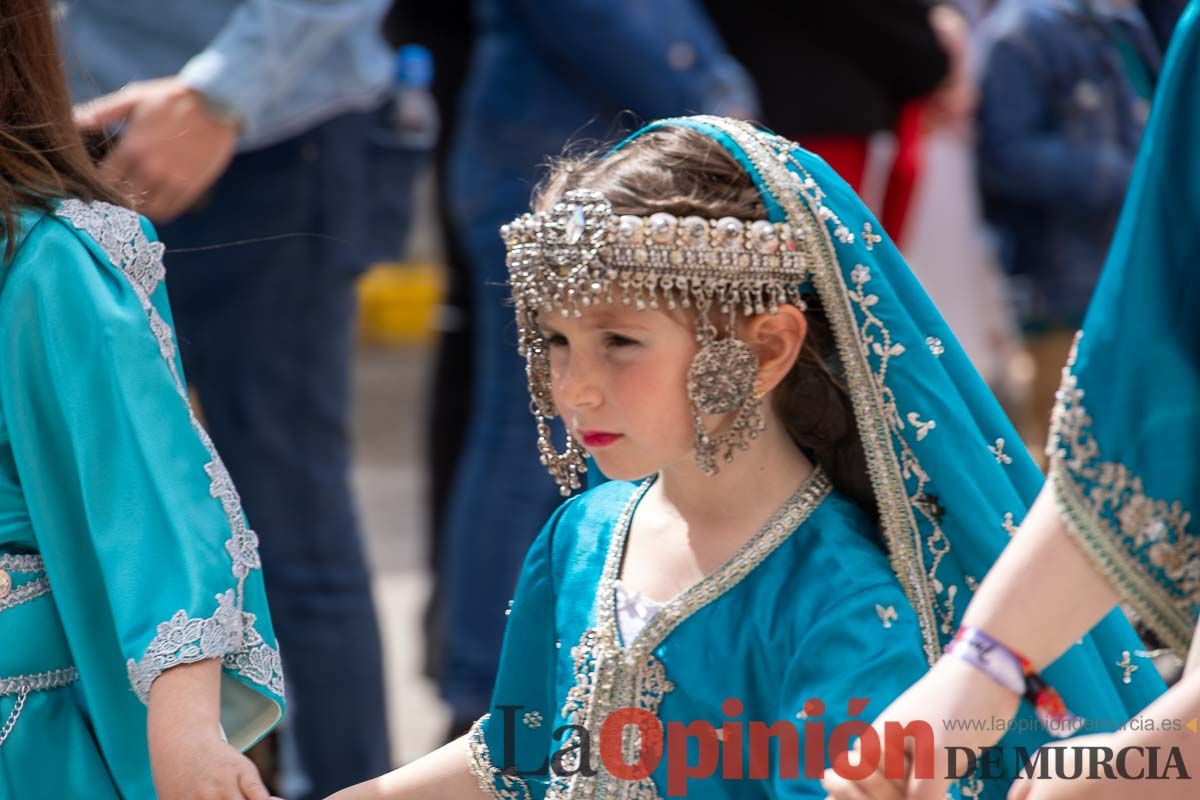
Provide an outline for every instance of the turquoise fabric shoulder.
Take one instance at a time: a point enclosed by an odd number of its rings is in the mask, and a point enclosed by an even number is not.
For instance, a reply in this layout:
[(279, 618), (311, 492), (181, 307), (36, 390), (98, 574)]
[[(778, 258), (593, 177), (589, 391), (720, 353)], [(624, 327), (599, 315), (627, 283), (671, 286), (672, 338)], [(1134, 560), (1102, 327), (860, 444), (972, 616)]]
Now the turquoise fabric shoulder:
[(641, 484), (640, 482), (607, 481), (572, 498), (562, 505), (554, 517), (556, 521), (553, 549), (556, 583), (568, 590), (575, 590), (574, 582), (591, 582), (593, 591), (603, 565), (604, 557), (611, 540), (613, 526)]
[(1125, 599), (1167, 644), (1182, 654), (1188, 652), (1200, 612), (1200, 532), (1194, 515), (1200, 510), (1200, 461), (1195, 450), (1200, 438), (1200, 240), (1200, 161), (1194, 155), (1200, 136), (1200, 96), (1195, 79), (1200, 72), (1200, 6), (1192, 2), (1175, 30), (1122, 214), (1102, 275), (1058, 394), (1048, 449), (1053, 485), (1072, 534)]
[[(77, 697), (74, 725), (85, 719), (105, 772), (90, 778), (98, 786), (110, 782), (122, 797), (152, 797), (145, 739), (145, 704), (154, 678), (172, 666), (213, 658), (223, 661), (222, 724), (231, 742), (244, 749), (270, 730), (283, 714), (283, 677), (263, 587), (256, 541), (226, 470), (188, 402), (163, 283), (162, 246), (153, 240), (153, 229), (130, 210), (69, 200), (31, 222), (0, 286), (0, 384), (0, 552), (39, 559), (50, 586), (55, 613), (40, 622), (46, 641), (65, 638), (79, 681), (65, 690)], [(65, 779), (48, 765), (61, 759), (55, 726), (70, 720), (40, 714), (36, 704), (62, 701), (33, 695), (0, 754), (9, 767), (5, 777), (21, 786), (18, 796), (93, 796), (91, 785), (58, 794), (43, 782)], [(10, 674), (8, 647), (0, 653), (0, 678)], [(11, 612), (0, 613), (0, 631), (4, 631)], [(36, 638), (25, 652), (38, 656)]]

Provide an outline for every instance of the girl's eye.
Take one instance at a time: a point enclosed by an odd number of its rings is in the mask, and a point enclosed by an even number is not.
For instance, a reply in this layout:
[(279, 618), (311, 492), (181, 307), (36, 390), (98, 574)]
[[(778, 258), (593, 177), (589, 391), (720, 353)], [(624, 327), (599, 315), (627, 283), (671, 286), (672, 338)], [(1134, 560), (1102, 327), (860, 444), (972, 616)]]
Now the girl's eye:
[(638, 345), (640, 342), (630, 338), (614, 333), (610, 333), (606, 335), (605, 344), (610, 347), (625, 347)]
[(567, 346), (567, 340), (565, 336), (555, 333), (557, 334), (552, 334), (544, 335), (543, 337), (547, 344), (552, 347), (559, 346)]

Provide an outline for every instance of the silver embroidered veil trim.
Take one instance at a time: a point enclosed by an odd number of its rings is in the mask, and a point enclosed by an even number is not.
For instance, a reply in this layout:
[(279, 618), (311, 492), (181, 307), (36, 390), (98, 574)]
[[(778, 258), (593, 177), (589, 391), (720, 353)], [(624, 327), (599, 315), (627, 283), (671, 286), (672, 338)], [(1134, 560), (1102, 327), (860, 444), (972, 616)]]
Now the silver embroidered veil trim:
[(224, 546), (231, 558), (234, 587), (215, 597), (216, 609), (210, 617), (193, 618), (183, 608), (158, 626), (141, 659), (126, 662), (131, 686), (143, 702), (147, 701), (151, 684), (165, 670), (178, 665), (220, 657), (226, 669), (282, 697), (285, 689), (279, 651), (267, 643), (254, 627), (256, 615), (244, 611), (244, 583), (251, 570), (261, 568), (255, 532), (248, 527), (236, 489), (212, 441), (195, 414), (176, 363), (176, 347), (172, 331), (150, 299), (165, 274), (162, 258), (164, 244), (150, 241), (142, 230), (140, 217), (131, 210), (101, 202), (86, 203), (71, 198), (60, 203), (56, 214), (92, 238), (129, 282), (142, 307), (177, 392), (187, 411), (191, 426), (211, 459), (204, 468), (210, 480), (210, 495), (220, 503), (232, 531)]

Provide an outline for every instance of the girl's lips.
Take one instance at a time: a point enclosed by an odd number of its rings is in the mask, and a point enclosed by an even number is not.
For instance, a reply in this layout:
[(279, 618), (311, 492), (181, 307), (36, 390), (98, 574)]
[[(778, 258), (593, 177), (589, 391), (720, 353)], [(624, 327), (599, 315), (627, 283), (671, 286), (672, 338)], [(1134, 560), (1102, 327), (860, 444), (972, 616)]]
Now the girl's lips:
[(621, 437), (621, 434), (596, 431), (580, 431), (580, 436), (584, 445), (589, 448), (602, 447), (612, 444)]

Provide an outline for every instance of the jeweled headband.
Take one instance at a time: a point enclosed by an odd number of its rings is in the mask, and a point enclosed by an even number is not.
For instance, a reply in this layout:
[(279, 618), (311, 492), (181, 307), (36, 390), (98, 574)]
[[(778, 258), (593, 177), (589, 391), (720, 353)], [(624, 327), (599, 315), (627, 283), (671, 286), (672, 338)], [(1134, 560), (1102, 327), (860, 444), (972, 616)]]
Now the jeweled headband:
[[(527, 213), (501, 228), (517, 320), (520, 351), (527, 358), (527, 374), (537, 422), (540, 457), (565, 494), (580, 487), (579, 474), (586, 470), (583, 450), (568, 432), (566, 452), (556, 452), (546, 420), (557, 415), (551, 396), (548, 351), (538, 326), (541, 312), (577, 316), (591, 304), (620, 302), (640, 309), (693, 308), (697, 311), (697, 337), (701, 345), (688, 373), (688, 390), (692, 407), (698, 465), (709, 474), (716, 473), (719, 455), (728, 461), (763, 429), (760, 399), (754, 392), (758, 360), (749, 346), (733, 337), (733, 316), (776, 312), (780, 304), (790, 303), (803, 308), (801, 293), (809, 269), (800, 243), (806, 233), (787, 224), (727, 217), (718, 219), (657, 213), (646, 217), (614, 214), (610, 202), (599, 192), (583, 189), (570, 191), (547, 212)], [(700, 415), (735, 413), (729, 428), (718, 436), (707, 431)], [(731, 316), (725, 339), (710, 321), (708, 312), (714, 308)]]
[(655, 308), (662, 297), (669, 307), (716, 302), (721, 306), (741, 306), (746, 314), (775, 310), (779, 303), (799, 301), (798, 286), (807, 273), (805, 259), (791, 225), (763, 220), (747, 221), (729, 217), (714, 220), (696, 216), (678, 217), (663, 212), (646, 217), (615, 214), (604, 195), (590, 190), (571, 190), (548, 212), (526, 213), (500, 229), (508, 251), (507, 262), (514, 299), (530, 311), (556, 311), (569, 315), (595, 302), (614, 302), (614, 288), (619, 288), (622, 303)]

